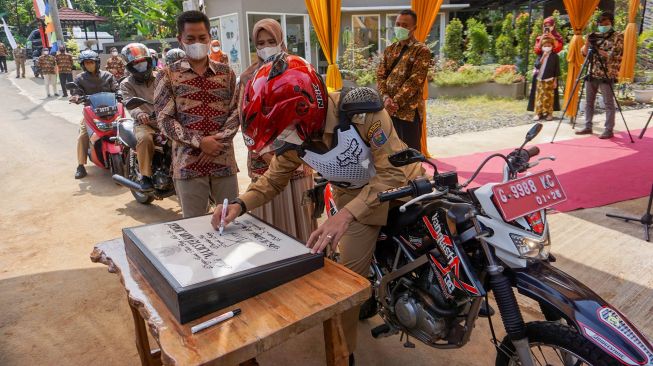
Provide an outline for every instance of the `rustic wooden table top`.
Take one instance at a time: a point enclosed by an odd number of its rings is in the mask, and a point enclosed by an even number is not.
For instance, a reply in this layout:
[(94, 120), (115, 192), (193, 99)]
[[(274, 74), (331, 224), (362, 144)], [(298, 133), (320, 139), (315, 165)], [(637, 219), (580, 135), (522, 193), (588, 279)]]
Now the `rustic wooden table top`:
[[(183, 325), (178, 322), (140, 272), (126, 256), (122, 238), (96, 244), (90, 260), (108, 265), (109, 272), (118, 274), (127, 292), (130, 305), (139, 311), (160, 347), (163, 365), (231, 365), (245, 361), (365, 301), (370, 295), (369, 281), (338, 264), (326, 259), (323, 268), (251, 298)], [(234, 318), (193, 335), (190, 328), (194, 325), (207, 320), (234, 308), (241, 308), (242, 313)]]

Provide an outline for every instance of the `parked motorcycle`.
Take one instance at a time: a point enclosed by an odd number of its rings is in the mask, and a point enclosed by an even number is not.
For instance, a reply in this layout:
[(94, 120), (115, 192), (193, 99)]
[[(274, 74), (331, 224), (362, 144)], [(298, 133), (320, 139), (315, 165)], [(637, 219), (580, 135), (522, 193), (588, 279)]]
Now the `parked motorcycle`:
[[(136, 201), (142, 204), (148, 204), (156, 199), (160, 200), (175, 194), (175, 190), (171, 174), (172, 154), (171, 142), (159, 131), (154, 137), (155, 147), (152, 163), (152, 179), (154, 190), (144, 190), (139, 182), (142, 178), (139, 168), (136, 150), (137, 140), (134, 131), (134, 119), (125, 119), (118, 127), (118, 142), (124, 146), (126, 150), (126, 162), (125, 175), (116, 174), (112, 177), (115, 182), (130, 189)], [(135, 97), (126, 102), (126, 107), (131, 110), (145, 104), (153, 104), (141, 98)], [(150, 118), (156, 119), (156, 115), (153, 113)]]
[[(90, 141), (88, 155), (91, 161), (99, 167), (106, 169), (110, 169), (112, 175), (116, 174), (123, 175), (124, 171), (123, 146), (117, 142), (117, 130), (118, 126), (125, 117), (125, 113), (120, 94), (109, 92), (103, 92), (90, 95), (81, 95), (78, 102), (85, 105), (83, 112), (84, 119)], [(68, 82), (67, 87), (71, 90), (81, 90), (77, 84), (73, 82)]]
[[(439, 174), (436, 166), (416, 150), (408, 149), (388, 158), (393, 166), (403, 166), (417, 162), (431, 165), (435, 172), (433, 179), (417, 178), (407, 186), (378, 193), (381, 202), (411, 199), (390, 211), (387, 226), (383, 227), (379, 236), (370, 273), (376, 307), (385, 324), (371, 330), (374, 338), (401, 334), (406, 336), (405, 347), (414, 347), (408, 336), (434, 348), (449, 349), (462, 347), (468, 342), (482, 306), (488, 306), (488, 293), (492, 290), (507, 335), (501, 342), (497, 339), (491, 315), (488, 319), (497, 354), (495, 365), (653, 365), (653, 348), (647, 339), (617, 310), (586, 286), (552, 265), (556, 258), (550, 252), (550, 238), (546, 209), (566, 199), (565, 193), (551, 169), (533, 174), (527, 172), (549, 156), (530, 163), (539, 152), (538, 147), (522, 148), (540, 132), (542, 125), (537, 123), (528, 133), (523, 145), (508, 155), (494, 154), (486, 159), (467, 182), (459, 185), (457, 175), (451, 172)], [(488, 162), (495, 158), (504, 159), (503, 182), (486, 184), (474, 189), (466, 189)], [(538, 302), (546, 321), (525, 322), (513, 290)]]

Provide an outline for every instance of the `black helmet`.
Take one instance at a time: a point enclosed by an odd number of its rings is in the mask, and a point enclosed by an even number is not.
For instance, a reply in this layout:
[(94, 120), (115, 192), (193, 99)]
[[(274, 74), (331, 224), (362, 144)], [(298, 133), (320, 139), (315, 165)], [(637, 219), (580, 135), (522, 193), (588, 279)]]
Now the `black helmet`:
[(175, 48), (168, 50), (165, 55), (165, 65), (168, 66), (185, 57), (186, 55), (184, 51), (182, 49), (178, 48)]
[(86, 69), (84, 65), (84, 61), (91, 60), (95, 61), (96, 65), (96, 71), (99, 70), (100, 64), (100, 58), (98, 54), (94, 51), (90, 50), (85, 50), (80, 53), (79, 57), (79, 61), (80, 65), (83, 70), (89, 72)]

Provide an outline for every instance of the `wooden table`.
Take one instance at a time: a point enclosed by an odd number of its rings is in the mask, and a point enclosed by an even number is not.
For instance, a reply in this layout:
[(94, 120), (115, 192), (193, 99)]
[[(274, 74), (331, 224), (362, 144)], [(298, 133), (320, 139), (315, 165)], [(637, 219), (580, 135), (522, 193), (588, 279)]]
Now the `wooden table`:
[[(174, 317), (140, 272), (126, 256), (122, 239), (115, 239), (97, 244), (91, 255), (91, 261), (109, 266), (109, 272), (118, 274), (126, 290), (135, 325), (136, 345), (143, 365), (234, 365), (244, 362), (321, 323), (324, 325), (327, 365), (348, 365), (348, 357), (340, 317), (341, 313), (365, 301), (370, 295), (370, 281), (327, 259), (323, 268), (237, 304), (182, 325)], [(193, 335), (190, 330), (191, 326), (233, 309), (241, 307), (242, 313), (234, 318)], [(150, 350), (145, 324), (159, 346), (160, 350)]]

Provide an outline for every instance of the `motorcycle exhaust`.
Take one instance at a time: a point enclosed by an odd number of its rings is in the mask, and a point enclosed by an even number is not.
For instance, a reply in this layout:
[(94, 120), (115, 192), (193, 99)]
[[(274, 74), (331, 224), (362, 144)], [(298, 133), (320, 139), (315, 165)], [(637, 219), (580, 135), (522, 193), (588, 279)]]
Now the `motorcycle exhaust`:
[(142, 193), (145, 193), (141, 185), (138, 183), (128, 179), (118, 174), (113, 174), (112, 178), (116, 183), (121, 185), (127, 188), (138, 191)]

